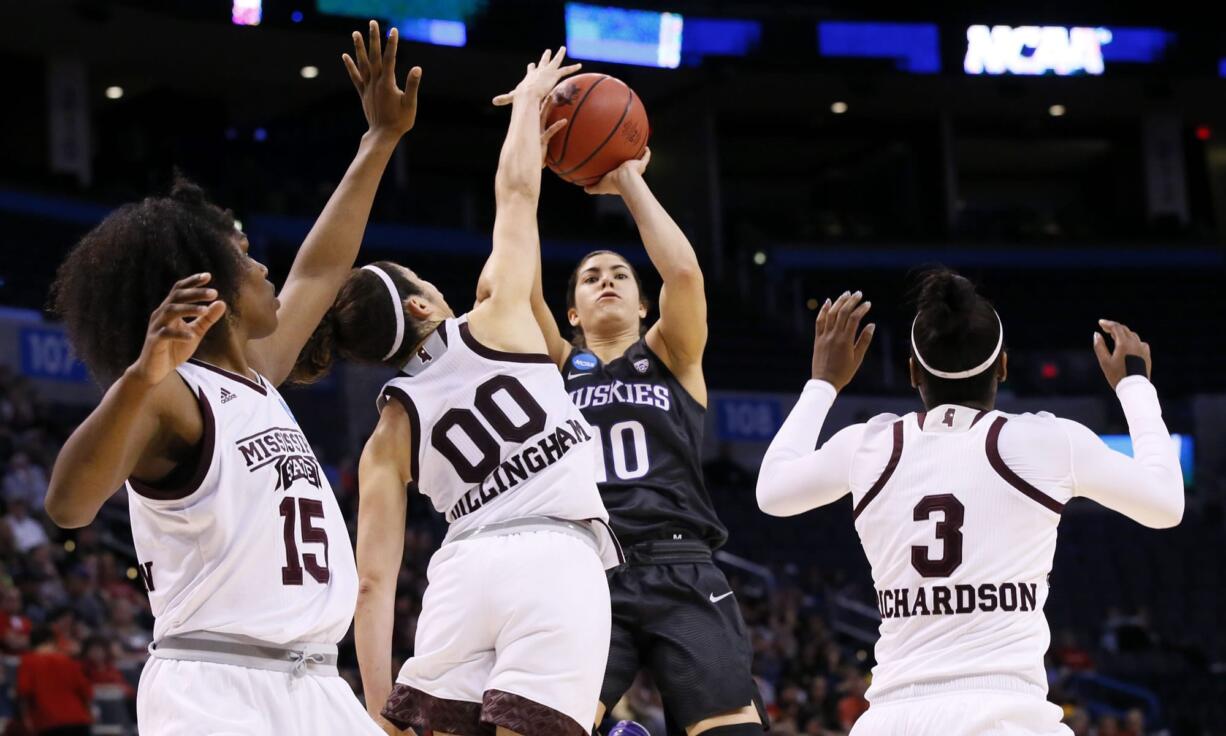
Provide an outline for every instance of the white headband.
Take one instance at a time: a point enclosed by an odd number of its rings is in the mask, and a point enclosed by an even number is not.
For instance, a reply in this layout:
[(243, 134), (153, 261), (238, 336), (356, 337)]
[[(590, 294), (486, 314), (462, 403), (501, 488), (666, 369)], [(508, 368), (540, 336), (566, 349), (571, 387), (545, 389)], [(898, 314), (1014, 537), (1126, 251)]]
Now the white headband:
[(401, 346), (403, 340), (405, 326), (404, 322), (403, 305), (395, 285), (390, 276), (383, 270), (375, 265), (364, 265), (362, 270), (368, 270), (376, 274), (386, 286), (393, 303), (393, 309), (395, 316), (395, 336), (391, 349), (383, 358), (384, 362), (394, 356)]
[(915, 326), (918, 320), (918, 314), (913, 322), (911, 330), (911, 342), (914, 356), (923, 368), (931, 374), (937, 377), (947, 379), (963, 379), (978, 375), (992, 367), (996, 362), (1003, 348), (1003, 324), (1000, 319), (999, 314), (994, 311), (998, 324), (998, 341), (992, 353), (988, 359), (976, 367), (967, 370), (954, 372), (941, 371), (932, 367), (925, 361), (920, 352), (915, 337)]

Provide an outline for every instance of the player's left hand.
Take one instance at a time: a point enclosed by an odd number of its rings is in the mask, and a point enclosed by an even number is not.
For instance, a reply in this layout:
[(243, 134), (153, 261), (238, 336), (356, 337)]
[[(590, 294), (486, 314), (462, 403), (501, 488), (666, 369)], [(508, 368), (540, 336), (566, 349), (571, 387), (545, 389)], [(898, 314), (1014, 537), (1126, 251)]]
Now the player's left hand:
[(1100, 328), (1110, 336), (1114, 343), (1114, 349), (1109, 349), (1106, 341), (1101, 333), (1096, 331), (1093, 338), (1093, 348), (1106, 378), (1113, 389), (1128, 375), (1143, 375), (1149, 378), (1152, 373), (1152, 362), (1150, 346), (1141, 339), (1139, 335), (1121, 323), (1103, 319), (1099, 321)]
[(625, 182), (632, 177), (642, 177), (651, 159), (651, 153), (650, 148), (645, 148), (639, 158), (627, 160), (605, 175), (595, 184), (585, 187), (584, 191), (591, 195), (614, 194), (621, 195), (623, 191)]
[(538, 62), (528, 64), (525, 75), (513, 91), (493, 97), (494, 106), (503, 106), (511, 104), (518, 98), (530, 99), (539, 106), (561, 79), (580, 70), (582, 65), (577, 63), (561, 67), (566, 51), (564, 45), (554, 54), (548, 49), (544, 51)]
[(369, 49), (360, 32), (353, 32), (354, 55), (342, 54), (342, 60), (361, 99), (364, 113), (371, 132), (392, 134), (398, 138), (414, 127), (417, 111), (417, 97), (422, 71), (418, 66), (412, 67), (407, 74), (403, 92), (397, 85), (395, 77), (398, 42), (398, 29), (392, 28), (389, 34), (386, 49), (382, 47), (381, 37), (378, 23), (372, 19), (369, 24)]
[(875, 331), (875, 324), (870, 323), (861, 331), (858, 326), (871, 307), (871, 302), (862, 301), (863, 295), (858, 291), (854, 293), (845, 293), (832, 303), (828, 298), (816, 317), (816, 332), (812, 360), (812, 379), (827, 381), (840, 391), (852, 380), (862, 363)]

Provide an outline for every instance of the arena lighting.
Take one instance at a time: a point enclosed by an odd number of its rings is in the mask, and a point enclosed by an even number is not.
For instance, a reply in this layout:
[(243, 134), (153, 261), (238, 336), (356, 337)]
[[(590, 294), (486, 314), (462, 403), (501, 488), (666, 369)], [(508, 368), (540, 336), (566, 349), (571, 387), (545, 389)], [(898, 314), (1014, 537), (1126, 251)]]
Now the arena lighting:
[(847, 103), (842, 101), (837, 101), (831, 104), (831, 112), (840, 115), (845, 113), (848, 111), (849, 107)]
[(893, 59), (898, 70), (913, 73), (934, 74), (940, 72), (939, 32), (936, 24), (922, 23), (892, 23), (832, 21), (818, 23), (818, 53), (824, 57), (847, 57)]
[(1201, 124), (1197, 126), (1195, 130), (1195, 135), (1198, 140), (1207, 141), (1211, 139), (1212, 133), (1210, 126)]
[(233, 0), (232, 5), (232, 23), (236, 25), (255, 26), (260, 24), (262, 17), (262, 0)]
[(756, 251), (753, 256), (753, 261), (755, 264), (760, 266), (765, 264), (767, 260), (766, 252), (760, 251)]
[(114, 100), (118, 100), (124, 96), (124, 89), (119, 86), (110, 86), (105, 89), (105, 95), (107, 99)]
[(574, 58), (664, 68), (675, 68), (680, 65), (684, 22), (681, 14), (592, 5), (570, 2), (565, 5), (565, 18), (568, 55)]
[(1113, 33), (1106, 28), (1047, 26), (1002, 26), (972, 25), (967, 30), (967, 48), (963, 66), (966, 73), (973, 75), (1040, 75), (1051, 73), (1061, 76), (1076, 74), (1101, 75), (1105, 71), (1103, 46), (1112, 43)]
[(364, 19), (373, 18), (386, 18), (397, 28), (401, 39), (443, 46), (464, 47), (467, 40), (467, 20), (485, 9), (487, 0), (393, 0), (317, 0), (316, 9), (320, 14), (337, 15)]
[(1048, 111), (1050, 116), (1055, 117), (1061, 117), (1065, 115), (1067, 111), (1064, 105), (1058, 104), (1054, 104), (1049, 107)]
[(311, 65), (301, 67), (300, 72), (300, 76), (305, 79), (313, 79), (318, 77), (319, 73), (318, 67)]
[(811, 311), (816, 311), (819, 306), (819, 301), (815, 298), (810, 297), (806, 302), (806, 307)]
[(304, 14), (300, 10), (296, 10), (291, 13), (291, 18), (292, 22), (297, 23), (301, 23), (304, 18)]

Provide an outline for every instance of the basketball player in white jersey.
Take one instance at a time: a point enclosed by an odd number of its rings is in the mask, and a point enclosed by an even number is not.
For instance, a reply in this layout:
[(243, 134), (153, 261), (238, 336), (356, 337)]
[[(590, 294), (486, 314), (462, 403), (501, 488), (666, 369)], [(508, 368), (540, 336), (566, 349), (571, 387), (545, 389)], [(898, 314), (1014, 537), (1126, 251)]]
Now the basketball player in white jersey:
[(1088, 497), (1153, 529), (1177, 525), (1185, 508), (1182, 475), (1150, 376), (1150, 348), (1123, 324), (1100, 322), (1115, 344), (1111, 350), (1100, 333), (1094, 333), (1094, 352), (1128, 419), (1135, 459), (1111, 450), (1086, 426), (1045, 413), (1013, 415), (994, 409), (997, 384), (1006, 377), (1003, 325), (992, 307), (965, 278), (944, 270), (925, 276), (912, 329), (911, 375), (927, 410), (902, 416), (884, 415), (843, 429), (814, 451), (821, 426), (835, 398), (856, 373), (872, 337), (873, 324), (856, 334), (869, 306), (857, 292), (826, 303), (818, 315), (811, 380), (765, 456), (756, 492), (763, 511), (789, 517), (852, 495), (855, 524), (872, 569), (882, 619), (867, 713), (855, 724), (852, 735), (975, 736), (986, 734), (1072, 734), (1061, 722), (1061, 709), (1046, 701), (1047, 681), (1042, 661), (1051, 639), (1043, 612), (1061, 512), (1072, 497)]
[(118, 486), (127, 484), (134, 543), (155, 618), (154, 639), (138, 692), (139, 729), (145, 734), (380, 734), (336, 668), (336, 645), (350, 625), (357, 597), (358, 579), (350, 539), (332, 490), (292, 413), (276, 391), (353, 265), (381, 175), (398, 141), (414, 125), (420, 68), (411, 70), (402, 93), (394, 80), (398, 33), (393, 29), (384, 52), (378, 27), (371, 22), (368, 48), (356, 32), (354, 58), (344, 57), (370, 126), (347, 173), (297, 254), (279, 300), (229, 213), (208, 202), (198, 188), (180, 182), (169, 197), (155, 197), (118, 209), (86, 236), (59, 269), (54, 295), (75, 347), (97, 378), (110, 385), (100, 404), (71, 436), (56, 460), (46, 502), (47, 514), (62, 527), (87, 526)]
[[(611, 614), (605, 569), (621, 562), (596, 485), (594, 433), (566, 392), (532, 312), (530, 298), (539, 258), (536, 218), (543, 144), (564, 122), (541, 134), (539, 112), (543, 96), (580, 65), (563, 67), (564, 48), (554, 57), (547, 51), (508, 96), (513, 110), (495, 181), (497, 207), (492, 251), (479, 279), (477, 305), (457, 319), (438, 290), (401, 265), (382, 262), (354, 271), (303, 357), (304, 379), (326, 370), (334, 355), (398, 368), (379, 396), (380, 419), (361, 456), (357, 560), (361, 580), (355, 634), (368, 710), (390, 731), (411, 727), (456, 735), (501, 734), (584, 736), (593, 722), (609, 644)], [(425, 493), (450, 525), (440, 550), (433, 556), (412, 657), (405, 663), (392, 688), (391, 655), (395, 589), (402, 560), (408, 491)]]

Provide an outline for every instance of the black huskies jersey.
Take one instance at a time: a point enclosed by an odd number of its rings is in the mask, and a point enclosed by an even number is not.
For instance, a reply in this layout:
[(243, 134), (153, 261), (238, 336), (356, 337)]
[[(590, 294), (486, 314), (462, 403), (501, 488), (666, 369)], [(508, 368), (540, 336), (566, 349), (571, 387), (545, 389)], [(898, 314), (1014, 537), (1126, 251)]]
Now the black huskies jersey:
[(566, 388), (577, 407), (596, 430), (603, 456), (603, 467), (598, 467), (598, 485), (614, 530), (623, 545), (662, 539), (699, 539), (714, 549), (726, 542), (727, 532), (715, 513), (703, 481), (701, 465), (705, 409), (689, 394), (642, 338), (618, 358), (605, 365), (591, 352), (574, 349), (562, 367)]

